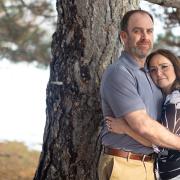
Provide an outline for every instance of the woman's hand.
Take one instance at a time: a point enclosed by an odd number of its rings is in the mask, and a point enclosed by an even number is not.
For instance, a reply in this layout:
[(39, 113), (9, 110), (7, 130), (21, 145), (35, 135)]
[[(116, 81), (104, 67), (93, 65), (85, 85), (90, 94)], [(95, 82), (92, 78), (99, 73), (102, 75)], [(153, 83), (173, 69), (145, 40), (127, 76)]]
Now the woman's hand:
[(145, 146), (150, 147), (152, 147), (152, 143), (141, 136), (131, 129), (127, 122), (124, 119), (120, 118), (107, 117), (105, 118), (106, 120), (106, 124), (108, 128), (108, 131), (115, 133), (122, 134), (126, 134), (128, 135), (137, 141)]
[(128, 125), (124, 119), (120, 118), (107, 117), (105, 118), (106, 120), (106, 124), (108, 128), (108, 131), (120, 134), (126, 134), (127, 128)]

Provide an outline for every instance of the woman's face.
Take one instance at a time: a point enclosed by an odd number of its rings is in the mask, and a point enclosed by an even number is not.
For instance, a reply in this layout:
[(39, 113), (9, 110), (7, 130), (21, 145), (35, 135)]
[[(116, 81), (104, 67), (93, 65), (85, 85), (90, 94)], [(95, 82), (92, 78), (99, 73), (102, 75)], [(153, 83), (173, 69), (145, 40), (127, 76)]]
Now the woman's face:
[(176, 74), (175, 73), (174, 68), (170, 60), (164, 56), (160, 54), (156, 54), (158, 55), (154, 55), (152, 59), (150, 61), (149, 65), (149, 69), (150, 75), (155, 84), (162, 89), (165, 93), (169, 93), (171, 87), (176, 78)]

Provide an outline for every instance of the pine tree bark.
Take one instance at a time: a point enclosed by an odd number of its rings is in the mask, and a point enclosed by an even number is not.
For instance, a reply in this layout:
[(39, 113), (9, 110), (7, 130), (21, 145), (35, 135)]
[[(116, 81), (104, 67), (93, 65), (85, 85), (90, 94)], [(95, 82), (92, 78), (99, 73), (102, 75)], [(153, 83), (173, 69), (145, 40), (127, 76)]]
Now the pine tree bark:
[(128, 10), (137, 8), (139, 4), (138, 0), (66, 0), (57, 0), (57, 5), (58, 18), (56, 31), (53, 35), (52, 48), (52, 53), (53, 57), (50, 66), (50, 76), (47, 88), (47, 108), (46, 113), (47, 117), (43, 140), (43, 145), (39, 163), (34, 179), (39, 180), (97, 180), (97, 175), (96, 171), (100, 150), (100, 144), (98, 140), (98, 136), (101, 122), (103, 117), (100, 103), (99, 88), (101, 77), (104, 70), (113, 60), (117, 58), (121, 50), (119, 40), (119, 26), (122, 15)]

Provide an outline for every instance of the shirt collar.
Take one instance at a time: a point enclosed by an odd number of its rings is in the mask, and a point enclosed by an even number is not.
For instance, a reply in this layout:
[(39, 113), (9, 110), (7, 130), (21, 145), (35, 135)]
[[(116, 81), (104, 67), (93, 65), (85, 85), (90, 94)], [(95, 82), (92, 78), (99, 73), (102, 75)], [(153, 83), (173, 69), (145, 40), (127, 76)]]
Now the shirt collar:
[(121, 55), (123, 63), (124, 63), (130, 68), (136, 70), (134, 69), (139, 69), (144, 71), (147, 72), (147, 68), (146, 64), (144, 68), (139, 67), (139, 65), (137, 63), (129, 53), (125, 51), (122, 51)]

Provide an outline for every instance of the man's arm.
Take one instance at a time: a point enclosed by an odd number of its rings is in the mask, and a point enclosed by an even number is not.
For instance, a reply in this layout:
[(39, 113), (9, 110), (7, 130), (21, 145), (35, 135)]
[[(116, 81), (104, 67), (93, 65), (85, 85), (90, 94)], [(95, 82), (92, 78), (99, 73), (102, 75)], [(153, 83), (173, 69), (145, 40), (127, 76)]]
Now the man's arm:
[(128, 127), (126, 131), (127, 136), (128, 135), (137, 141), (145, 146), (150, 147), (152, 147), (152, 143), (148, 140), (146, 139), (142, 136), (133, 130), (132, 131), (131, 127)]
[(132, 129), (136, 132), (141, 136), (153, 143), (159, 146), (168, 148), (173, 149), (180, 150), (180, 137), (172, 133), (167, 129), (159, 123), (148, 116), (145, 110), (139, 110), (127, 114), (123, 117)]
[(138, 133), (131, 129), (131, 128), (126, 121), (127, 120), (125, 120), (121, 118), (106, 117), (106, 123), (109, 131), (120, 134), (126, 134), (128, 135), (137, 141), (145, 146), (152, 147), (152, 143), (148, 140), (138, 134)]

